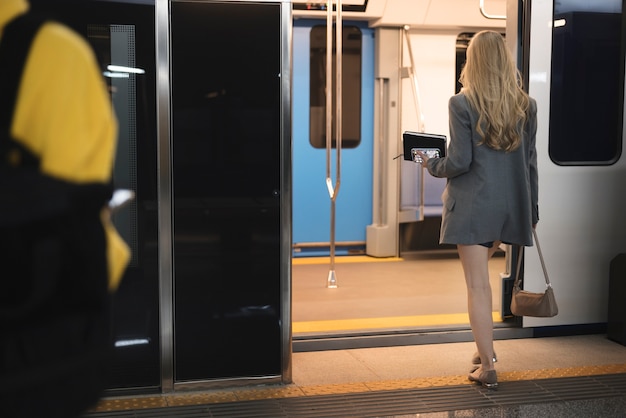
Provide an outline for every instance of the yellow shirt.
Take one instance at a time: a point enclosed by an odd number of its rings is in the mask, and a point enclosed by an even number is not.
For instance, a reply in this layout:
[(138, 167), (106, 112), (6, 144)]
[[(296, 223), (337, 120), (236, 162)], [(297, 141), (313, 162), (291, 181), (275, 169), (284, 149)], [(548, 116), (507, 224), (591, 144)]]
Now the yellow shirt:
[[(110, 98), (90, 45), (79, 35), (61, 24), (51, 22), (43, 25), (34, 40), (24, 70), (11, 129), (12, 136), (40, 158), (42, 172), (72, 182), (109, 182), (112, 174), (117, 136), (117, 125)], [(112, 224), (107, 213), (103, 211), (102, 219), (106, 234), (110, 290), (116, 289), (130, 258), (129, 248), (119, 235)], [(0, 29), (16, 16), (27, 11), (29, 6), (26, 0), (0, 0)]]

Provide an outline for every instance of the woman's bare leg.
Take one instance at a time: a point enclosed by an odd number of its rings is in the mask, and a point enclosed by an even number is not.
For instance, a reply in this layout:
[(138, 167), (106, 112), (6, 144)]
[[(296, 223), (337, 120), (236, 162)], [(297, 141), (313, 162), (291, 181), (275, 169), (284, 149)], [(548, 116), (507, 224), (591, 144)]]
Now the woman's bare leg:
[(488, 257), (490, 260), (492, 256), (498, 251), (499, 247), (502, 242), (500, 241), (495, 241), (492, 247), (488, 249)]
[(481, 367), (483, 371), (493, 370), (493, 329), (492, 306), (492, 294), (489, 279), (488, 260), (492, 253), (489, 248), (479, 245), (458, 245), (459, 254), (463, 268), (468, 292), (468, 313), (473, 334), (481, 360)]

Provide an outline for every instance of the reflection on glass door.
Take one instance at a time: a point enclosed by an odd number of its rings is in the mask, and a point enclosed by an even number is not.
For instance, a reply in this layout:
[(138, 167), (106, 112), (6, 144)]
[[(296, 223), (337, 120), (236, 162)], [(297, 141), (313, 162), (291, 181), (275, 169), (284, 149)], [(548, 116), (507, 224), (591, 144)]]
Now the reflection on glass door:
[(30, 0), (33, 10), (55, 18), (69, 25), (88, 39), (95, 52), (110, 92), (118, 123), (119, 131), (116, 160), (113, 177), (115, 188), (129, 188), (136, 192), (136, 200), (116, 214), (113, 220), (118, 230), (132, 249), (131, 263), (113, 300), (113, 337), (115, 346), (108, 388), (160, 387), (159, 326), (159, 303), (157, 196), (156, 169), (155, 98), (154, 3), (132, 4), (120, 2)]

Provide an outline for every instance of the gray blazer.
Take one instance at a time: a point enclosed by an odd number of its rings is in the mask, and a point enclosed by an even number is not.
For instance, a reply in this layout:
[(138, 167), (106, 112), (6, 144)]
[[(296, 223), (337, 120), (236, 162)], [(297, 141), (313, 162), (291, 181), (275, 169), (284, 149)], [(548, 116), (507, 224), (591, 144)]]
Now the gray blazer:
[(485, 145), (478, 145), (481, 139), (475, 128), (478, 120), (478, 113), (470, 108), (469, 103), (462, 92), (449, 99), (449, 115), (450, 139), (446, 157), (428, 159), (427, 168), (434, 177), (444, 177), (449, 179), (442, 195), (443, 208), (440, 243), (473, 245), (499, 240), (512, 244), (533, 246), (532, 225), (538, 223), (538, 182), (536, 149), (537, 109), (535, 100), (531, 98), (528, 118), (524, 128), (522, 145), (513, 152), (496, 151)]

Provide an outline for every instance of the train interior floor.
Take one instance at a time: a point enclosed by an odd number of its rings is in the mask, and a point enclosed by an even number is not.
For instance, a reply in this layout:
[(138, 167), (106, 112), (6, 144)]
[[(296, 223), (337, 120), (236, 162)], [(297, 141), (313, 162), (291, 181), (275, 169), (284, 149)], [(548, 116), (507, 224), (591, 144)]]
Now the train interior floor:
[[(327, 289), (328, 259), (294, 259), (292, 276), (294, 351), (292, 355), (292, 384), (272, 384), (138, 396), (106, 397), (84, 417), (90, 418), (121, 417), (427, 417), (626, 417), (626, 346), (609, 339), (606, 334), (595, 334), (534, 338), (519, 337), (496, 339), (498, 390), (488, 390), (467, 380), (475, 345), (471, 340), (466, 313), (466, 294), (460, 263), (455, 253), (415, 254), (398, 259), (372, 260), (365, 257), (340, 257), (335, 265), (338, 288)], [(371, 333), (375, 336), (383, 329), (401, 331), (407, 329), (465, 330), (466, 340), (419, 344), (419, 331), (414, 344), (337, 349), (323, 349), (321, 345), (296, 350), (296, 342), (325, 335)], [(495, 327), (511, 327), (500, 315), (502, 273), (507, 271), (507, 257), (500, 253), (490, 263)]]
[[(456, 251), (433, 251), (408, 254), (401, 257), (378, 258), (363, 256), (336, 257), (332, 267), (328, 257), (294, 258), (292, 264), (292, 320), (293, 332), (296, 337), (325, 333), (373, 331), (377, 329), (395, 329), (423, 327), (468, 327), (467, 300), (463, 271)], [(502, 274), (507, 274), (507, 259), (500, 250), (489, 262), (490, 276), (495, 321), (500, 322)], [(333, 270), (338, 288), (327, 288), (328, 277)]]

